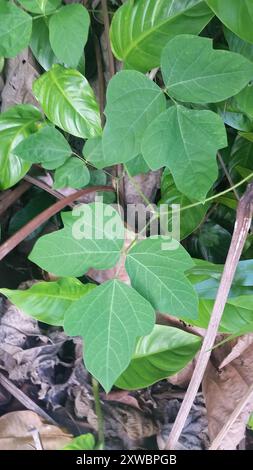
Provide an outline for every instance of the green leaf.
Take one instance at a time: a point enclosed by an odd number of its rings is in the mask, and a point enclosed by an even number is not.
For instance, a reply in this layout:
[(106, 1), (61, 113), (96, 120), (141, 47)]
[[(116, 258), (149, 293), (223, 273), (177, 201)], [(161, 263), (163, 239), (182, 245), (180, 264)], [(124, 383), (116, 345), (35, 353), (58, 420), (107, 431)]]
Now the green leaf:
[(187, 252), (178, 242), (174, 241), (173, 247), (168, 247), (166, 238), (160, 237), (147, 239), (138, 243), (128, 252), (126, 260), (126, 269), (130, 277), (132, 286), (152, 304), (155, 309), (162, 313), (165, 313), (180, 317), (184, 315), (195, 317), (197, 314), (198, 298), (191, 284), (185, 276), (184, 271), (190, 268), (193, 262)]
[[(252, 325), (253, 317), (252, 313), (253, 303), (253, 296), (247, 295), (229, 299), (225, 307), (219, 328), (219, 332), (229, 334), (236, 334), (242, 330), (246, 333), (252, 331)], [(181, 317), (183, 321), (202, 328), (207, 328), (209, 323), (214, 304), (214, 300), (200, 299), (199, 304), (199, 316), (195, 319), (190, 319), (185, 316)]]
[(6, 296), (10, 301), (27, 314), (38, 320), (51, 325), (62, 326), (66, 310), (76, 301), (87, 294), (96, 287), (94, 284), (82, 284), (78, 279), (72, 278), (65, 278), (52, 282), (39, 282), (35, 284), (30, 288), (25, 290), (20, 290), (0, 289), (0, 293)]
[(87, 161), (91, 163), (95, 168), (101, 169), (105, 167), (106, 163), (104, 159), (102, 144), (102, 137), (100, 136), (96, 136), (98, 137), (91, 138), (87, 140), (83, 148), (83, 155)]
[(239, 134), (245, 139), (251, 142), (253, 142), (253, 132), (249, 133), (251, 132), (240, 132)]
[[(207, 299), (215, 299), (220, 282), (222, 271), (223, 273), (224, 266), (219, 264), (214, 264), (204, 260), (194, 259), (195, 265), (190, 271), (187, 278), (194, 284), (194, 287), (200, 298)], [(253, 295), (253, 260), (244, 260), (239, 262), (233, 282), (232, 286), (229, 293), (229, 297), (236, 297), (249, 295)]]
[(36, 13), (49, 14), (56, 10), (57, 7), (61, 4), (61, 0), (18, 0), (19, 3), (27, 10), (33, 13)]
[(236, 94), (242, 90), (253, 77), (253, 63), (242, 56), (228, 51), (212, 49), (212, 39), (188, 35), (181, 35), (172, 39), (163, 50), (161, 64), (163, 78), (169, 95), (180, 101), (198, 103), (202, 104), (222, 101), (231, 96)]
[(72, 158), (67, 160), (63, 165), (56, 169), (54, 177), (54, 183), (53, 188), (58, 189), (68, 187), (79, 189), (85, 186), (89, 183), (90, 178), (90, 174), (88, 169), (84, 161), (83, 161), (78, 158)]
[(10, 1), (0, 0), (0, 18), (1, 16), (0, 25), (0, 56), (9, 57), (13, 57), (23, 50), (24, 48), (28, 46), (32, 30), (32, 19), (30, 15), (29, 15)]
[(253, 143), (246, 139), (239, 137), (237, 137), (233, 145), (229, 162), (229, 170), (237, 169), (238, 166), (253, 170)]
[(120, 388), (124, 389), (131, 390), (147, 387), (162, 379), (175, 374), (185, 367), (193, 358), (202, 344), (200, 338), (176, 328), (159, 325), (155, 325), (153, 331), (148, 335), (140, 338), (137, 342), (133, 356), (129, 365), (117, 381), (115, 385)]
[(75, 437), (69, 444), (68, 444), (62, 449), (65, 450), (94, 450), (95, 446), (95, 439), (93, 435), (89, 433)]
[(5, 60), (4, 57), (0, 57), (0, 73), (1, 73), (3, 69), (5, 64)]
[(85, 273), (91, 268), (100, 269), (107, 269), (113, 267), (119, 259), (124, 239), (124, 227), (118, 212), (110, 206), (105, 205), (99, 202), (95, 203), (80, 205), (71, 212), (62, 213), (62, 217), (64, 228), (53, 233), (45, 235), (38, 240), (30, 254), (29, 259), (40, 266), (41, 268), (60, 276), (74, 276), (79, 277)]
[(143, 335), (150, 333), (154, 325), (155, 317), (155, 313), (151, 305), (132, 288), (117, 280), (111, 280), (102, 284), (86, 296), (77, 301), (73, 306), (69, 308), (65, 315), (64, 324), (64, 329), (68, 335), (81, 335), (84, 339), (85, 345), (84, 356), (85, 364), (90, 373), (96, 377), (108, 393), (115, 381), (126, 368), (130, 362), (134, 349), (137, 337)]
[(225, 25), (236, 34), (240, 37), (246, 41), (253, 43), (253, 31), (252, 27), (253, 17), (253, 5), (252, 0), (205, 0), (208, 5)]
[(225, 27), (224, 28), (224, 34), (229, 46), (229, 49), (234, 52), (238, 53), (250, 60), (253, 61), (253, 45), (250, 43), (240, 38), (231, 31)]
[(227, 139), (225, 127), (220, 117), (216, 114), (210, 111), (188, 109), (182, 106), (177, 105), (169, 108), (155, 119), (146, 130), (142, 144), (142, 154), (151, 169), (155, 170), (163, 166), (167, 166), (171, 172), (178, 190), (190, 199), (203, 200), (216, 179), (218, 174), (216, 159), (217, 150), (227, 146)]
[(231, 240), (231, 235), (229, 231), (219, 224), (211, 220), (210, 220), (200, 227), (198, 233), (194, 234), (189, 243), (188, 247), (190, 252), (193, 257), (199, 258), (203, 258), (211, 262), (216, 263), (225, 263), (226, 258), (230, 244)]
[[(165, 169), (162, 179), (161, 186), (161, 198), (159, 202), (159, 206), (163, 213), (165, 208), (168, 215), (168, 229), (170, 233), (172, 229), (172, 205), (176, 204), (180, 204), (180, 209), (182, 209), (186, 206), (193, 204), (196, 201), (194, 201), (183, 194), (176, 188), (171, 172), (167, 169)], [(184, 239), (195, 230), (201, 224), (208, 209), (208, 204), (204, 205), (199, 205), (181, 212), (180, 215), (180, 239)], [(160, 206), (166, 204), (168, 207), (161, 208)]]
[[(50, 206), (55, 202), (55, 198), (51, 195), (41, 190), (35, 190), (30, 191), (28, 202), (12, 216), (9, 225), (8, 230), (8, 234), (12, 235), (20, 229), (27, 223), (44, 210)], [(48, 222), (48, 221), (42, 224), (28, 236), (25, 240), (31, 240), (39, 235), (44, 229)]]
[(86, 79), (78, 71), (71, 69), (66, 69), (59, 65), (54, 65), (51, 69), (34, 82), (33, 87), (33, 92), (40, 103), (47, 117), (56, 125), (62, 129), (78, 137), (84, 138), (93, 137), (101, 133), (101, 125), (98, 105), (94, 93)]
[(130, 0), (119, 8), (113, 18), (110, 32), (112, 48), (114, 53), (117, 58), (124, 61), (127, 68), (133, 68), (145, 72), (154, 67), (158, 66), (160, 62), (161, 51), (169, 39), (180, 33), (198, 34), (212, 18), (213, 14), (207, 6), (202, 0), (142, 0), (134, 1)]
[(132, 177), (149, 172), (150, 169), (149, 168), (146, 162), (142, 156), (141, 154), (129, 161), (125, 164), (125, 168), (126, 170)]
[(44, 18), (38, 18), (33, 20), (32, 33), (30, 44), (31, 49), (36, 59), (39, 63), (46, 71), (50, 69), (54, 63), (59, 62), (52, 49), (49, 40), (49, 31), (46, 19)]
[(124, 163), (139, 155), (141, 148), (141, 141), (144, 133), (147, 127), (166, 107), (166, 101), (163, 93), (159, 87), (147, 77), (136, 71), (120, 71), (110, 82), (107, 91), (107, 103), (105, 112), (107, 119), (103, 135), (103, 148), (104, 158), (107, 165), (111, 165), (115, 163)]
[(90, 22), (88, 11), (80, 4), (70, 4), (63, 7), (50, 17), (49, 24), (49, 37), (52, 48), (56, 56), (60, 61), (69, 66), (75, 68), (77, 67), (81, 58), (82, 54), (84, 54), (84, 47), (87, 41)]
[(26, 173), (30, 167), (30, 164), (24, 161), (17, 156), (14, 150), (18, 143), (20, 142), (32, 133), (37, 132), (37, 124), (40, 119), (41, 121), (41, 114), (38, 109), (30, 105), (18, 105), (9, 109), (0, 115), (0, 170), (0, 190), (6, 189), (17, 183)]
[(24, 160), (31, 163), (41, 163), (44, 168), (49, 169), (53, 169), (62, 165), (68, 157), (72, 155), (72, 150), (64, 136), (52, 126), (42, 126), (38, 132), (29, 136), (21, 142), (15, 148), (15, 154)]

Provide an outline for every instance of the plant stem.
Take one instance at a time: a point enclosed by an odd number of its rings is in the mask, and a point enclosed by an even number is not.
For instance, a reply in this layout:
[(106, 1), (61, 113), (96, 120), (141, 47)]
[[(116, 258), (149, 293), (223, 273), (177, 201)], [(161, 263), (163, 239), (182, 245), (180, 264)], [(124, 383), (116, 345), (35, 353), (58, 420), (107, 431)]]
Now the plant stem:
[(107, 45), (108, 55), (109, 69), (111, 78), (115, 73), (115, 68), (114, 59), (111, 48), (110, 43), (110, 37), (109, 33), (110, 27), (110, 23), (108, 11), (107, 0), (101, 0), (101, 4), (102, 8), (104, 23), (106, 39)]
[(78, 191), (58, 201), (54, 204), (39, 214), (33, 219), (30, 221), (0, 246), (0, 261), (21, 242), (29, 235), (40, 226), (49, 219), (71, 203), (76, 200), (85, 195), (89, 194), (93, 192), (101, 191), (106, 192), (114, 192), (114, 188), (107, 186), (95, 186), (87, 188)]
[(204, 375), (215, 341), (219, 326), (236, 270), (248, 233), (251, 224), (253, 207), (253, 182), (248, 187), (244, 195), (239, 202), (234, 230), (230, 246), (216, 298), (207, 330), (196, 365), (194, 372), (180, 409), (168, 439), (165, 449), (167, 450), (175, 448), (182, 431)]
[(239, 201), (240, 197), (236, 189), (235, 187), (234, 189), (234, 184), (228, 170), (227, 169), (221, 154), (220, 155), (220, 152), (217, 153), (218, 159), (226, 177), (234, 193), (236, 199)]
[(93, 393), (95, 404), (95, 412), (97, 417), (98, 423), (98, 442), (97, 446), (100, 450), (104, 449), (105, 438), (104, 431), (104, 420), (103, 413), (100, 400), (99, 391), (99, 384), (97, 380), (92, 376), (92, 385)]

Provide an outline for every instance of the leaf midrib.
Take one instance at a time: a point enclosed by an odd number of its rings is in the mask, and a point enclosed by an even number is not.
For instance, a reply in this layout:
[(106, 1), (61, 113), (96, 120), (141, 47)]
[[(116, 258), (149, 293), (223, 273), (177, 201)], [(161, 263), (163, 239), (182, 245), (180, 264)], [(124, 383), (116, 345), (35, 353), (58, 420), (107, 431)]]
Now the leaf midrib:
[[(175, 20), (181, 15), (182, 15), (182, 11), (176, 15), (172, 17), (168, 17), (164, 20), (160, 22), (158, 26), (155, 26), (150, 29), (139, 36), (137, 40), (132, 42), (128, 49), (126, 49), (125, 54), (122, 58), (127, 61), (127, 57), (131, 54), (134, 49), (138, 47), (138, 45), (142, 43), (148, 36), (152, 35), (152, 33), (160, 28), (167, 23), (171, 22)], [(202, 0), (198, 0), (200, 1), (195, 5), (185, 9), (183, 12), (187, 12), (193, 8), (195, 8), (198, 4), (202, 2)]]

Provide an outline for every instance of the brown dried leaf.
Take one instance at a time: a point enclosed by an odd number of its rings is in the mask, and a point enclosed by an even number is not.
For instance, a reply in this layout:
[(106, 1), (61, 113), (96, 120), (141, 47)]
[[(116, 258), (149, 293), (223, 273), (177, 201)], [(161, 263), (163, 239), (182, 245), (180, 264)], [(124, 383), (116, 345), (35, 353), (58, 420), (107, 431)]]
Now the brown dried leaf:
[[(246, 394), (250, 385), (253, 383), (253, 370), (252, 366), (253, 358), (253, 345), (250, 340), (250, 345), (244, 349), (241, 347), (241, 354), (220, 370), (213, 365), (215, 362), (218, 366), (228, 355), (228, 346), (227, 344), (214, 350), (212, 355), (212, 359), (206, 371), (202, 386), (207, 408), (208, 418), (209, 435), (212, 442), (224, 425), (240, 401)], [(236, 449), (237, 446), (244, 437), (246, 425), (250, 414), (253, 408), (253, 400), (247, 404), (234, 423), (221, 443), (219, 449), (226, 450)], [(246, 334), (243, 344), (247, 344), (248, 338)]]
[(60, 450), (72, 440), (73, 436), (56, 426), (50, 425), (46, 423), (35, 413), (26, 409), (25, 411), (12, 412), (5, 415), (0, 418), (0, 450), (34, 450), (35, 446), (34, 440), (31, 432), (32, 428), (37, 430), (44, 450)]
[(235, 345), (232, 349), (230, 353), (225, 358), (222, 362), (219, 367), (219, 370), (223, 368), (235, 359), (239, 357), (249, 346), (253, 344), (253, 333), (251, 333), (244, 336), (240, 337)]
[(36, 68), (35, 62), (29, 49), (26, 49), (15, 57), (7, 60), (5, 69), (6, 73), (6, 81), (2, 93), (2, 105), (1, 110), (4, 111), (10, 107), (17, 104), (28, 103), (38, 105), (37, 101), (36, 101), (32, 92), (32, 83), (39, 75)]

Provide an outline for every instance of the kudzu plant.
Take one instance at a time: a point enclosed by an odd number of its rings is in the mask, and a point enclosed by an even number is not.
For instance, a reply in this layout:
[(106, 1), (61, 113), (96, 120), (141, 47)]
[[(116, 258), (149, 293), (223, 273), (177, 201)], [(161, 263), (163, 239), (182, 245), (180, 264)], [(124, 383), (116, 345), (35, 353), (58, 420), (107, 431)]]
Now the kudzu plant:
[[(0, 292), (29, 315), (50, 325), (62, 326), (68, 335), (81, 336), (84, 341), (84, 361), (88, 370), (102, 385), (108, 393), (113, 385), (128, 390), (146, 387), (181, 370), (195, 356), (201, 345), (200, 337), (177, 328), (156, 324), (156, 313), (174, 316), (193, 326), (207, 327), (222, 272), (222, 265), (211, 263), (217, 259), (208, 253), (216, 243), (217, 229), (214, 224), (209, 227), (209, 240), (201, 227), (213, 201), (234, 212), (236, 201), (229, 189), (218, 192), (223, 180), (217, 158), (218, 154), (239, 187), (253, 176), (253, 87), (253, 1), (246, 0), (127, 0), (112, 15), (109, 44), (117, 60), (123, 62), (123, 68), (110, 79), (106, 92), (105, 125), (101, 122), (100, 105), (85, 75), (84, 49), (91, 27), (89, 11), (82, 4), (63, 5), (60, 0), (20, 0), (16, 2), (0, 0), (0, 59), (14, 57), (28, 46), (43, 70), (41, 76), (33, 82), (33, 93), (39, 105), (22, 104), (11, 107), (0, 115), (0, 190), (8, 189), (22, 179), (35, 163), (53, 174), (55, 190), (68, 187), (79, 189), (92, 184), (93, 167), (102, 173), (114, 165), (128, 173), (130, 177), (153, 170), (162, 170), (160, 205), (167, 204), (169, 228), (172, 222), (171, 204), (181, 204), (181, 239), (184, 243), (175, 242), (174, 249), (163, 249), (166, 238), (162, 234), (141, 239), (137, 237), (126, 248), (124, 222), (117, 208), (109, 202), (96, 201), (61, 213), (62, 228), (39, 238), (29, 256), (30, 260), (44, 270), (58, 276), (54, 281), (37, 283), (25, 291), (1, 288)], [(240, 262), (219, 330), (233, 335), (252, 330), (253, 291), (251, 245), (249, 237), (245, 258)], [(123, 257), (130, 284), (124, 283), (116, 273), (114, 277), (99, 285), (88, 282), (84, 276), (90, 269), (105, 270), (115, 267)], [(192, 234), (192, 244), (196, 233), (200, 233), (194, 246), (202, 246), (203, 259), (194, 259), (188, 237)], [(71, 143), (75, 137), (84, 140), (83, 156), (76, 153)], [(73, 236), (78, 223), (80, 232), (92, 236)], [(113, 236), (108, 236), (108, 225), (112, 228)], [(209, 241), (203, 249), (203, 240)], [(96, 232), (99, 220), (99, 237)]]

